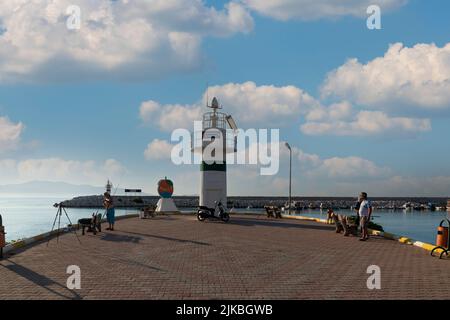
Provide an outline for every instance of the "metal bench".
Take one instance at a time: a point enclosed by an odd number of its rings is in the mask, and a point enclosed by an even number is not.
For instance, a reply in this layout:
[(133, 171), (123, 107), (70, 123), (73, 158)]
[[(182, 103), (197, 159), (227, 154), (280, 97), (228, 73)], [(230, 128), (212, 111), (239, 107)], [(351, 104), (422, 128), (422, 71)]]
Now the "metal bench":
[(101, 232), (101, 226), (102, 214), (96, 214), (94, 213), (91, 218), (87, 218), (81, 219), (78, 220), (78, 230), (81, 226), (82, 231), (82, 235), (85, 235), (86, 229), (87, 227), (87, 232), (92, 232), (95, 236), (97, 232)]
[(281, 214), (281, 210), (279, 207), (270, 205), (271, 206), (264, 206), (264, 207), (266, 211), (268, 219), (269, 218), (282, 218)]
[(152, 218), (156, 216), (156, 206), (152, 205), (151, 205), (141, 209), (140, 216), (140, 218), (143, 219)]

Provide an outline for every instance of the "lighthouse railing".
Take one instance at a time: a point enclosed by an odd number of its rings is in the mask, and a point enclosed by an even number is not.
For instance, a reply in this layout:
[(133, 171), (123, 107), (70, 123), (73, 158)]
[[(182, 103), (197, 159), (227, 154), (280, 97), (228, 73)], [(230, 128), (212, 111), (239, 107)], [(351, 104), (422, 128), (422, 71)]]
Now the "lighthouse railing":
[(203, 115), (203, 129), (213, 128), (213, 123), (215, 123), (215, 128), (223, 129), (227, 129), (227, 127), (226, 114), (218, 112), (208, 112)]

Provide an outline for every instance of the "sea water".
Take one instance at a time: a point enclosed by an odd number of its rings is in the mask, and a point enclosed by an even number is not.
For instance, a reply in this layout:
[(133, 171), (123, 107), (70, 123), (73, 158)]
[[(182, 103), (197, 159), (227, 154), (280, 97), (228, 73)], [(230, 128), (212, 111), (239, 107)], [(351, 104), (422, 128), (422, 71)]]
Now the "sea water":
[[(434, 244), (436, 240), (437, 227), (443, 219), (450, 219), (448, 213), (444, 211), (417, 211), (403, 210), (405, 211), (382, 210), (374, 209), (372, 216), (372, 221), (382, 226), (384, 231), (407, 237), (424, 242)], [(303, 210), (301, 211), (296, 211), (294, 214), (301, 216), (326, 219), (327, 215), (327, 210)], [(235, 213), (246, 212), (266, 214), (264, 209), (251, 208), (253, 209), (232, 209)], [(335, 213), (349, 215), (355, 215), (355, 213), (349, 210), (337, 210)], [(445, 226), (448, 224), (445, 221)]]
[[(434, 244), (436, 240), (437, 227), (443, 219), (450, 219), (447, 212), (443, 211), (414, 211), (406, 210), (402, 211), (384, 210), (380, 210), (374, 209), (372, 216), (372, 221), (382, 226), (384, 231), (412, 238), (424, 242)], [(305, 211), (297, 212), (298, 215), (326, 219), (327, 215), (326, 210), (320, 212), (320, 210), (312, 211)], [(353, 215), (356, 213), (345, 210), (340, 210), (335, 213), (349, 215)], [(447, 222), (445, 222), (445, 226), (447, 226)]]
[[(69, 197), (63, 197), (59, 198), (30, 196), (26, 197), (20, 196), (0, 196), (0, 210), (5, 228), (7, 241), (17, 240), (37, 235), (51, 230), (57, 211), (53, 204), (71, 198)], [(385, 231), (409, 237), (425, 242), (434, 243), (436, 238), (436, 228), (442, 220), (448, 218), (447, 212), (415, 211), (398, 211), (374, 210), (373, 217), (373, 221), (383, 226)], [(91, 217), (92, 213), (97, 212), (97, 209), (81, 209), (67, 208), (66, 210), (69, 218), (73, 223), (77, 223), (78, 219)], [(314, 210), (306, 210), (297, 212), (298, 215), (321, 218), (326, 219), (326, 211)], [(232, 209), (236, 213), (243, 213), (251, 211), (250, 213), (265, 214), (264, 209), (251, 208), (253, 209)], [(136, 209), (120, 209), (116, 208), (116, 216), (138, 213)], [(69, 222), (63, 211), (61, 218), (61, 227), (66, 226)], [(194, 212), (195, 208), (186, 209), (180, 208), (181, 212)], [(335, 212), (345, 214), (355, 214), (349, 211), (341, 210)], [(99, 213), (104, 213), (104, 210), (100, 210)]]
[[(10, 196), (6, 197), (0, 197), (0, 213), (2, 217), (5, 228), (7, 242), (17, 240), (34, 236), (51, 230), (54, 221), (57, 214), (57, 208), (52, 207), (54, 203), (58, 203), (68, 198), (61, 198), (39, 197), (35, 196), (27, 197)], [(97, 209), (78, 209), (66, 208), (67, 218), (63, 210), (60, 221), (60, 226), (64, 227), (69, 224), (69, 218), (74, 225), (81, 218), (88, 218), (92, 216), (92, 213), (97, 212)], [(138, 213), (135, 209), (116, 209), (116, 216)], [(100, 209), (98, 213), (104, 213), (104, 209)], [(58, 224), (58, 220), (56, 220), (56, 229)]]

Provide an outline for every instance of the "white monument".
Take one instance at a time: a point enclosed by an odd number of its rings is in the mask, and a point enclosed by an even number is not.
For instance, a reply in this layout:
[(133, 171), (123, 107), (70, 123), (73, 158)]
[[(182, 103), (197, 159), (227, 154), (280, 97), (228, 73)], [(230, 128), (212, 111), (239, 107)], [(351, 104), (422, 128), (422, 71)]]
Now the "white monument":
[(165, 177), (165, 179), (160, 180), (158, 183), (158, 192), (161, 198), (159, 200), (157, 204), (157, 207), (155, 211), (159, 213), (180, 213), (180, 212), (176, 206), (172, 197), (174, 189), (173, 186), (173, 182)]

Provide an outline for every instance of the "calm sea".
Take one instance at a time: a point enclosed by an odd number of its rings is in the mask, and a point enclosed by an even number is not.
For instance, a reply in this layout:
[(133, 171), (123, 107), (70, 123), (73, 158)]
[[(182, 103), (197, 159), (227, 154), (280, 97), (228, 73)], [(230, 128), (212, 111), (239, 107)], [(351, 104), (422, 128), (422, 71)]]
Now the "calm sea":
[[(389, 211), (375, 210), (373, 213), (373, 221), (383, 226), (384, 230), (388, 232), (409, 237), (418, 240), (434, 244), (436, 240), (437, 225), (444, 219), (450, 219), (447, 212), (437, 211)], [(316, 212), (303, 212), (299, 214), (305, 216), (319, 217), (325, 219), (327, 215), (325, 211), (320, 213)], [(341, 210), (336, 213), (349, 214), (353, 215), (353, 212)]]
[[(50, 231), (57, 211), (53, 206), (54, 202), (59, 202), (68, 199), (68, 197), (62, 198), (38, 197), (4, 197), (0, 196), (0, 213), (3, 218), (3, 223), (7, 233), (6, 237), (7, 241), (15, 240), (32, 236), (45, 232)], [(414, 239), (431, 243), (435, 243), (436, 229), (442, 219), (448, 218), (447, 212), (411, 211), (374, 211), (373, 217), (373, 221), (383, 226), (385, 231), (414, 238)], [(74, 224), (81, 218), (89, 217), (97, 210), (89, 209), (66, 209), (69, 217)], [(310, 211), (301, 211), (300, 215), (315, 217), (326, 218), (326, 212)], [(130, 209), (116, 209), (116, 216), (136, 213), (136, 210)], [(61, 226), (68, 224), (68, 220), (63, 213), (61, 220)], [(263, 213), (263, 210), (257, 209), (250, 209), (255, 213)], [(238, 209), (234, 212), (248, 212), (248, 209)], [(349, 214), (351, 212), (339, 211), (339, 213)], [(193, 210), (185, 209), (189, 211)]]
[[(372, 221), (381, 225), (385, 231), (400, 235), (406, 236), (417, 240), (434, 244), (436, 239), (436, 228), (442, 220), (447, 218), (450, 219), (447, 212), (435, 211), (397, 211), (375, 210), (373, 214)], [(327, 217), (326, 211), (314, 210), (307, 210), (305, 211), (298, 211), (298, 215), (324, 219)], [(350, 215), (354, 215), (353, 212), (344, 210), (340, 210), (335, 213)], [(256, 213), (263, 213), (263, 210), (255, 209), (249, 209)], [(236, 212), (245, 211), (250, 211), (246, 209), (237, 209)]]
[[(3, 223), (6, 233), (6, 241), (16, 240), (40, 234), (51, 230), (55, 217), (57, 213), (57, 209), (53, 207), (53, 204), (68, 199), (66, 198), (28, 197), (0, 197), (0, 213), (3, 219)], [(66, 209), (69, 219), (75, 224), (81, 218), (88, 218), (97, 210), (89, 209), (70, 209)], [(128, 214), (136, 213), (136, 210), (116, 209), (116, 216)], [(64, 213), (61, 217), (61, 227), (70, 223)], [(103, 213), (101, 210), (99, 213)]]

